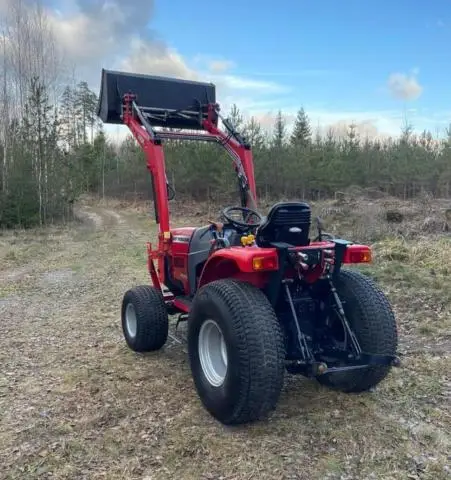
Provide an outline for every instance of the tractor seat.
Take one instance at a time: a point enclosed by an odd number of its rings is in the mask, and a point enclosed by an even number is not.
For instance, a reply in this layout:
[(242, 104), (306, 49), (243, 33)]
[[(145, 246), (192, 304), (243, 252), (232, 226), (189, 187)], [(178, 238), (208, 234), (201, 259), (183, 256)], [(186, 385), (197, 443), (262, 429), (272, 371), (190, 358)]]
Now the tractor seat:
[(302, 202), (279, 202), (272, 207), (258, 228), (256, 235), (256, 242), (259, 247), (271, 247), (272, 242), (279, 242), (288, 244), (294, 247), (309, 245), (310, 241), (309, 236), (311, 220), (311, 210), (309, 204)]

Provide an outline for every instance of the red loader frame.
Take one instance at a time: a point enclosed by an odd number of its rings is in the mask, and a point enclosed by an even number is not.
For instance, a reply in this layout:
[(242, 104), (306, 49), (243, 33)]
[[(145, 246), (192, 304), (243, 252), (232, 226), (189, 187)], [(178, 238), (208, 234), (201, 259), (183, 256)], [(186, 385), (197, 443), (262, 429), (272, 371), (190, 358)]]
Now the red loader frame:
[[(169, 210), (168, 186), (167, 182), (164, 153), (162, 139), (174, 139), (215, 142), (223, 146), (232, 157), (243, 193), (243, 206), (256, 206), (256, 188), (252, 152), (250, 147), (224, 118), (223, 120), (229, 131), (228, 135), (218, 128), (215, 120), (219, 115), (219, 104), (208, 104), (208, 118), (202, 121), (202, 127), (205, 133), (185, 133), (166, 131), (155, 132), (146, 117), (151, 115), (146, 114), (145, 107), (139, 107), (136, 103), (136, 95), (127, 93), (123, 98), (123, 122), (128, 127), (146, 155), (147, 167), (151, 175), (154, 194), (157, 222), (159, 226), (158, 241), (158, 247), (155, 251), (148, 242), (148, 268), (154, 285), (160, 288), (165, 282), (165, 274), (163, 266), (164, 258), (171, 240)], [(158, 260), (158, 269), (155, 268), (154, 260)], [(187, 114), (196, 112), (183, 112)]]

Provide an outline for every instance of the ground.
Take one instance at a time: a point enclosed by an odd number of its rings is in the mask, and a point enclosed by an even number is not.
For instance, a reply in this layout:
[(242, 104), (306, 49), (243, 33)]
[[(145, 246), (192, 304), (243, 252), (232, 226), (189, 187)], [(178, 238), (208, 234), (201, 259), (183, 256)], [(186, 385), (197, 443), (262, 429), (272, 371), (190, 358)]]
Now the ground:
[[(185, 349), (171, 340), (163, 351), (139, 356), (126, 347), (120, 327), (120, 303), (126, 288), (148, 282), (144, 243), (156, 235), (151, 216), (141, 209), (124, 206), (116, 202), (79, 205), (76, 224), (33, 231), (4, 232), (0, 237), (0, 413), (0, 478), (13, 479), (57, 478), (62, 479), (259, 479), (424, 479), (439, 480), (451, 477), (451, 259), (451, 235), (409, 219), (409, 208), (405, 209), (406, 224), (384, 225), (381, 203), (368, 201), (363, 209), (338, 201), (319, 206), (323, 216), (362, 240), (369, 236), (374, 240), (375, 264), (365, 270), (376, 278), (393, 303), (399, 326), (402, 368), (393, 370), (386, 381), (372, 392), (360, 395), (334, 393), (307, 379), (288, 376), (278, 408), (268, 421), (237, 428), (224, 428), (207, 414), (194, 391)], [(204, 216), (194, 214), (173, 220), (177, 225), (203, 224)], [(346, 208), (358, 213), (352, 218)]]

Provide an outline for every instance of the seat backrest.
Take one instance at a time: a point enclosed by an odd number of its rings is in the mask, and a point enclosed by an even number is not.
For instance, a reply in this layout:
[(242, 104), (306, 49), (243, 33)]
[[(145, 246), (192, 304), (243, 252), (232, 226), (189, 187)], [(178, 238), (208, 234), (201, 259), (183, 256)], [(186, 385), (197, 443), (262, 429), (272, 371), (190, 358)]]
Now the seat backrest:
[(257, 230), (256, 239), (257, 245), (263, 247), (269, 247), (272, 242), (281, 242), (289, 244), (293, 246), (307, 246), (310, 242), (309, 236), (311, 220), (311, 210), (309, 204), (302, 202), (280, 202), (273, 205), (268, 214)]

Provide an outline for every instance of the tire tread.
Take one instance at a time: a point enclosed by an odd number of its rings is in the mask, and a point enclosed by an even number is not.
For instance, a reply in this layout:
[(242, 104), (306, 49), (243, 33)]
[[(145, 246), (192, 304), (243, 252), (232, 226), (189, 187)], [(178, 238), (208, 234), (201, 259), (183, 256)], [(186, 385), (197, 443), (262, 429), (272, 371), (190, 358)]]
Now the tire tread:
[[(219, 419), (225, 424), (240, 424), (258, 420), (266, 416), (270, 411), (275, 409), (283, 386), (285, 365), (285, 352), (282, 331), (274, 310), (263, 292), (250, 284), (232, 279), (212, 281), (200, 290), (198, 299), (204, 294), (208, 294), (213, 301), (221, 302), (227, 308), (231, 325), (237, 339), (236, 347), (240, 361), (239, 399), (230, 417)], [(197, 308), (194, 299), (193, 309)]]
[[(125, 337), (130, 348), (137, 352), (148, 352), (158, 350), (162, 348), (166, 342), (168, 337), (168, 314), (162, 293), (156, 287), (149, 285), (139, 285), (127, 291), (124, 297), (122, 308), (122, 324)], [(138, 326), (136, 338), (132, 342), (127, 336), (125, 326), (125, 309), (128, 302), (133, 302), (137, 318)]]

